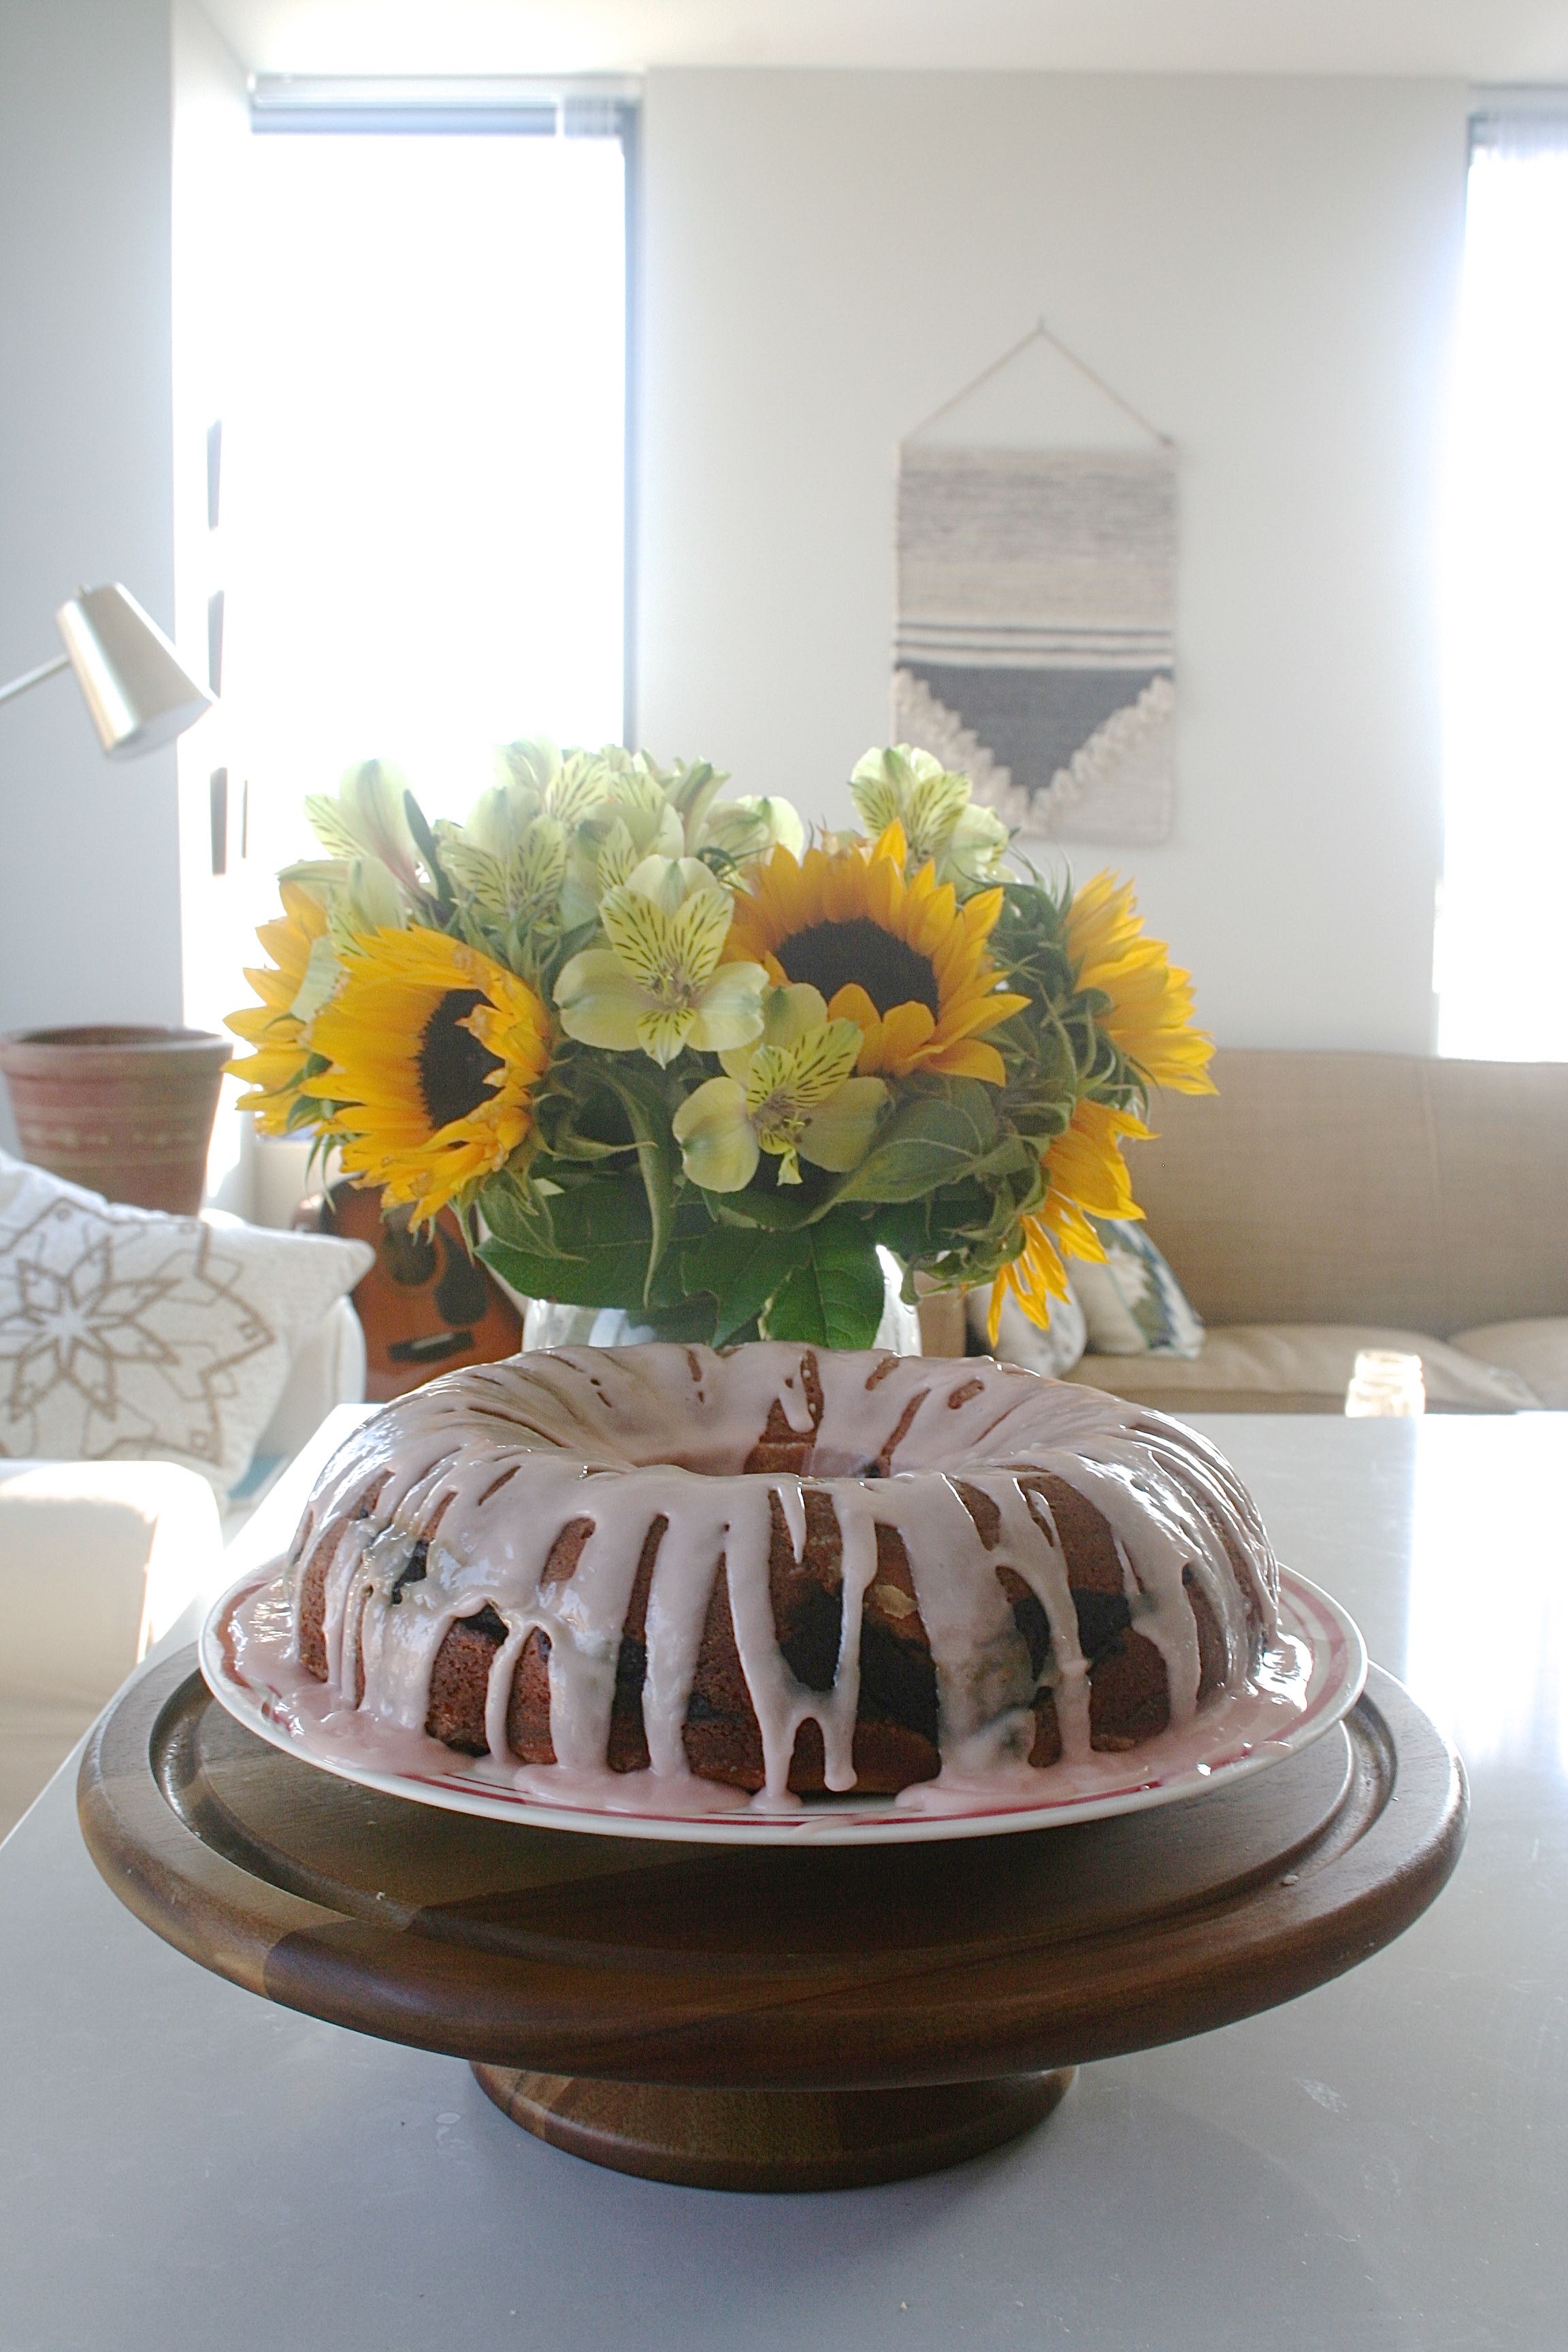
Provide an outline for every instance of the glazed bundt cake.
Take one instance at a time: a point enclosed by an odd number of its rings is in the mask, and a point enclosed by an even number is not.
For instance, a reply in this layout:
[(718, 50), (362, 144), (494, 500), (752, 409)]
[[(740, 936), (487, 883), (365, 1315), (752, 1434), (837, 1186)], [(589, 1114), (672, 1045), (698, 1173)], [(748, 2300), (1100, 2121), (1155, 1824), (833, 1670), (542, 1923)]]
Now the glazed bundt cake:
[(289, 1601), (297, 1661), (343, 1708), (521, 1770), (524, 1786), (570, 1803), (632, 1773), (687, 1790), (893, 1793), (940, 1776), (953, 1785), (1015, 1783), (1055, 1763), (1135, 1747), (1247, 1685), (1277, 1625), (1278, 1570), (1253, 1505), (1225, 1461), (1195, 1433), (1141, 1407), (989, 1360), (911, 1359), (764, 1342), (722, 1350), (653, 1343), (621, 1349), (569, 1348), (457, 1370), (391, 1403), (353, 1434), (320, 1479), (289, 1558)]

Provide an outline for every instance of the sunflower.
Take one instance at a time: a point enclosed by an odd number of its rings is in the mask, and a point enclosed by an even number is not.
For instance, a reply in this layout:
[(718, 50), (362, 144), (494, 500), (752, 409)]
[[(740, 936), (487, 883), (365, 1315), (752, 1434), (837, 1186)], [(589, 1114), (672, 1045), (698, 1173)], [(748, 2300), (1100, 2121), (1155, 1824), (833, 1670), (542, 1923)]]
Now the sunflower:
[(1002, 1270), (992, 1288), (988, 1333), (994, 1346), (1004, 1299), (1011, 1293), (1032, 1321), (1042, 1328), (1048, 1322), (1051, 1298), (1068, 1297), (1064, 1255), (1103, 1261), (1107, 1253), (1089, 1220), (1091, 1216), (1123, 1219), (1142, 1216), (1133, 1199), (1120, 1146), (1126, 1138), (1146, 1139), (1151, 1132), (1136, 1116), (1085, 1097), (1077, 1104), (1068, 1129), (1051, 1142), (1042, 1158), (1048, 1189), (1040, 1208), (1024, 1220), (1025, 1248)]
[(1214, 1041), (1193, 1026), (1194, 999), (1188, 973), (1169, 964), (1167, 946), (1147, 936), (1136, 913), (1132, 886), (1103, 870), (1075, 893), (1068, 908), (1063, 929), (1064, 944), (1078, 968), (1077, 987), (1100, 992), (1110, 1000), (1109, 1009), (1095, 1018), (1144, 1080), (1190, 1094), (1215, 1091), (1207, 1071)]
[(1004, 904), (1000, 888), (980, 892), (960, 906), (951, 884), (939, 886), (929, 863), (906, 882), (907, 844), (896, 822), (875, 843), (807, 851), (801, 861), (781, 845), (736, 898), (726, 957), (762, 962), (776, 985), (808, 984), (820, 991), (830, 1019), (852, 1021), (864, 1033), (857, 1069), (901, 1079), (917, 1070), (1004, 1083), (1002, 1055), (980, 1035), (1027, 1004), (1024, 996), (1001, 992), (984, 945)]
[(225, 1024), (255, 1049), (247, 1058), (237, 1057), (228, 1066), (251, 1090), (240, 1098), (238, 1108), (253, 1112), (263, 1133), (286, 1134), (309, 1066), (310, 1048), (304, 1038), (308, 1024), (293, 1011), (304, 988), (314, 948), (328, 933), (328, 909), (300, 884), (286, 880), (280, 884), (283, 916), (258, 928), (257, 938), (273, 963), (268, 968), (247, 968), (245, 975), (262, 1002), (227, 1015)]
[(505, 1164), (531, 1132), (532, 1088), (549, 1065), (551, 1024), (545, 1007), (524, 982), (494, 960), (447, 934), (418, 929), (383, 929), (354, 941), (344, 955), (346, 977), (341, 991), (316, 1017), (310, 1044), (331, 1066), (306, 1083), (305, 1091), (324, 1104), (322, 1124), (341, 1147), (344, 1170), (384, 1189), (389, 1203), (412, 1202), (416, 1222), (431, 1220), (444, 1204)]

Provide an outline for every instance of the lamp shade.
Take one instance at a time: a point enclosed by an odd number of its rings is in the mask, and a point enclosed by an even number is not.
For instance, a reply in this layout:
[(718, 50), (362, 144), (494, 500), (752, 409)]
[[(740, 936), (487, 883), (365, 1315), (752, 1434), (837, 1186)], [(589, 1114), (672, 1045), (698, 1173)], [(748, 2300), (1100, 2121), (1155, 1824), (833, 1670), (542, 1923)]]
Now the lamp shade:
[(167, 638), (123, 586), (117, 583), (83, 590), (58, 609), (56, 618), (67, 652), (105, 752), (114, 759), (132, 759), (172, 740), (203, 715), (214, 698), (184, 671)]

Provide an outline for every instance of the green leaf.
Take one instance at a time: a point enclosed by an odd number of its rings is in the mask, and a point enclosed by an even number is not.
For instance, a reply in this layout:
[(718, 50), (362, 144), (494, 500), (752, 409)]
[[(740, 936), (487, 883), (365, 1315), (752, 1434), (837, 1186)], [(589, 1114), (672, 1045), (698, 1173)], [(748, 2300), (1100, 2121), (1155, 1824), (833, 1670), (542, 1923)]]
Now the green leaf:
[(651, 1298), (655, 1276), (668, 1248), (673, 1225), (676, 1160), (668, 1108), (657, 1078), (643, 1079), (612, 1067), (605, 1073), (605, 1082), (623, 1105), (635, 1141), (650, 1220), (650, 1241), (643, 1302)]
[(973, 1172), (996, 1142), (996, 1119), (989, 1091), (979, 1080), (956, 1081), (950, 1095), (918, 1097), (898, 1114), (868, 1156), (838, 1189), (837, 1200), (898, 1202), (917, 1199)]
[(808, 1255), (788, 1273), (773, 1297), (766, 1315), (767, 1336), (837, 1349), (863, 1349), (872, 1346), (884, 1307), (884, 1283), (871, 1224), (860, 1219), (834, 1216), (804, 1230), (797, 1239), (807, 1245)]
[(513, 1178), (503, 1174), (493, 1179), (479, 1192), (477, 1204), (491, 1236), (509, 1246), (547, 1255), (553, 1246), (553, 1226), (550, 1199), (531, 1184), (525, 1186)]
[(645, 1189), (636, 1171), (613, 1179), (602, 1176), (578, 1189), (552, 1197), (550, 1212), (555, 1246), (548, 1252), (493, 1237), (480, 1246), (479, 1257), (522, 1294), (581, 1306), (637, 1307), (647, 1286), (651, 1223)]
[(438, 903), (444, 914), (449, 914), (455, 907), (455, 898), (440, 857), (438, 847), (423, 812), (411, 791), (405, 789), (404, 807), (410, 832), (436, 892)]
[(758, 1230), (795, 1232), (826, 1215), (835, 1203), (832, 1192), (818, 1200), (807, 1187), (764, 1191), (754, 1183), (742, 1192), (725, 1194), (703, 1192), (701, 1196), (716, 1224), (747, 1230), (754, 1234)]
[(712, 1341), (720, 1346), (742, 1327), (756, 1320), (792, 1269), (810, 1255), (809, 1239), (803, 1234), (783, 1231), (760, 1232), (730, 1226), (717, 1226), (684, 1244), (679, 1254), (682, 1282), (688, 1292), (711, 1292), (719, 1306)]

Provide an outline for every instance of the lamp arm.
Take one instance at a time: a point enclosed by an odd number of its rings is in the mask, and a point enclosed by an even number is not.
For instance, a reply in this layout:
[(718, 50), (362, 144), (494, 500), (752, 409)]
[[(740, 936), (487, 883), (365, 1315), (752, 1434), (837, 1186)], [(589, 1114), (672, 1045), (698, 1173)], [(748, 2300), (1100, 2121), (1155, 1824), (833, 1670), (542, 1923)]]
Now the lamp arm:
[(19, 677), (0, 688), (0, 705), (20, 695), (39, 683), (69, 667), (69, 656), (64, 654)]

